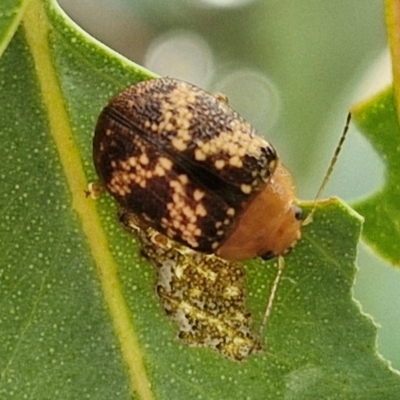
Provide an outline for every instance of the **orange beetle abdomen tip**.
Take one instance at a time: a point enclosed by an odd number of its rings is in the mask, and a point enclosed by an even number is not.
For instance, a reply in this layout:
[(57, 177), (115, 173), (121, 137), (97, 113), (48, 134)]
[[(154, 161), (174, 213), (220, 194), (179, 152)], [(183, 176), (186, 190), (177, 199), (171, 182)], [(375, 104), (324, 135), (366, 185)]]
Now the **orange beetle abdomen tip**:
[(228, 237), (216, 251), (218, 256), (228, 260), (237, 261), (250, 259), (258, 256), (268, 258), (285, 254), (292, 249), (301, 236), (301, 217), (299, 213), (299, 209), (295, 204), (295, 190), (290, 174), (280, 162), (270, 179), (256, 196), (247, 204)]

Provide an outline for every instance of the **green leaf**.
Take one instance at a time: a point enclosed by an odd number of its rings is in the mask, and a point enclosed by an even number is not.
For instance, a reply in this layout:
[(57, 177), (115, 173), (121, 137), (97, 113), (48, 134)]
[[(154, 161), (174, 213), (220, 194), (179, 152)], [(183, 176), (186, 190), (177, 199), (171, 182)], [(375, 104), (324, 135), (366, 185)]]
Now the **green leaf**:
[(365, 218), (363, 237), (376, 251), (395, 265), (400, 265), (400, 206), (399, 202), (400, 194), (399, 178), (400, 174), (400, 133), (393, 93), (393, 89), (391, 88), (371, 99), (357, 106), (353, 110), (354, 119), (372, 145), (386, 164), (386, 181), (384, 186), (368, 198), (359, 202), (354, 205), (355, 209)]
[(2, 0), (2, 3), (0, 5), (0, 57), (12, 38), (14, 34), (17, 29), (26, 7), (28, 0)]
[(400, 207), (399, 203), (400, 189), (399, 181), (400, 171), (400, 135), (398, 109), (395, 104), (400, 97), (400, 55), (399, 51), (400, 35), (400, 24), (398, 8), (400, 4), (398, 0), (386, 0), (386, 18), (389, 41), (392, 59), (392, 65), (394, 82), (392, 87), (353, 108), (353, 117), (367, 138), (386, 164), (386, 178), (385, 185), (369, 197), (353, 204), (357, 211), (366, 218), (363, 233), (363, 237), (374, 250), (394, 265), (400, 266)]
[[(155, 271), (140, 255), (137, 242), (117, 223), (116, 206), (107, 195), (96, 201), (85, 196), (86, 185), (96, 179), (91, 159), (91, 139), (96, 117), (110, 97), (126, 86), (153, 75), (98, 44), (70, 22), (52, 1), (31, 0), (28, 5), (20, 26), (0, 60), (0, 81), (1, 195), (0, 328), (0, 398), (77, 399), (89, 397), (99, 399), (284, 398), (391, 399), (400, 397), (400, 378), (376, 353), (375, 342), (376, 329), (352, 299), (356, 250), (361, 224), (359, 216), (337, 199), (319, 204), (314, 223), (304, 228), (303, 238), (285, 261), (285, 266), (265, 335), (266, 350), (238, 364), (207, 348), (190, 348), (176, 338), (176, 327), (165, 316), (154, 290)], [(254, 316), (254, 331), (259, 326), (276, 269), (275, 262), (252, 261), (245, 265), (249, 307)]]

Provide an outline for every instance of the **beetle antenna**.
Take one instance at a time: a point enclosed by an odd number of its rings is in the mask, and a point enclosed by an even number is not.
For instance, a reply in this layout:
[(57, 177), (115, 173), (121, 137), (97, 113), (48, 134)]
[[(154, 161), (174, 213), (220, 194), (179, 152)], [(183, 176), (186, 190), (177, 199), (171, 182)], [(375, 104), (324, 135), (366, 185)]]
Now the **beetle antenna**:
[(319, 188), (314, 200), (312, 208), (310, 212), (305, 219), (302, 224), (303, 226), (308, 224), (312, 222), (314, 213), (316, 209), (317, 203), (320, 199), (323, 192), (330, 178), (333, 171), (343, 144), (345, 140), (349, 127), (351, 119), (351, 113), (349, 112), (347, 116), (345, 125), (341, 136), (338, 144), (336, 148), (333, 156), (322, 183)]
[(268, 300), (267, 306), (259, 329), (258, 337), (261, 339), (268, 322), (271, 314), (274, 301), (279, 284), (285, 265), (284, 257), (279, 255), (278, 260), (278, 270), (274, 280), (272, 286)]
[[(351, 113), (348, 113), (343, 131), (328, 168), (322, 183), (319, 188), (313, 203), (312, 209), (303, 222), (302, 225), (306, 225), (312, 222), (317, 204), (328, 182), (333, 171), (347, 134), (351, 119)], [(276, 294), (279, 284), (285, 265), (284, 256), (278, 256), (278, 270), (274, 280), (272, 286), (265, 311), (260, 327), (258, 335), (260, 340), (267, 326), (271, 313)]]

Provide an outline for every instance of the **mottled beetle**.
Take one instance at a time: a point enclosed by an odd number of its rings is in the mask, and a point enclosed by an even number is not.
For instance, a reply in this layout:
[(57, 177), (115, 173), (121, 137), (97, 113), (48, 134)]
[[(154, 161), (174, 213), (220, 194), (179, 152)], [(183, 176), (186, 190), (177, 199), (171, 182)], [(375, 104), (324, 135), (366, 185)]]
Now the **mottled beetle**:
[(289, 173), (279, 160), (272, 145), (258, 135), (254, 128), (221, 99), (185, 82), (170, 78), (160, 78), (141, 82), (128, 88), (113, 98), (103, 110), (97, 122), (93, 145), (94, 164), (102, 183), (127, 213), (134, 213), (144, 226), (148, 226), (174, 240), (200, 252), (213, 253), (227, 260), (242, 260), (260, 256), (266, 258), (286, 254), (301, 237), (301, 211), (295, 204), (294, 187)]

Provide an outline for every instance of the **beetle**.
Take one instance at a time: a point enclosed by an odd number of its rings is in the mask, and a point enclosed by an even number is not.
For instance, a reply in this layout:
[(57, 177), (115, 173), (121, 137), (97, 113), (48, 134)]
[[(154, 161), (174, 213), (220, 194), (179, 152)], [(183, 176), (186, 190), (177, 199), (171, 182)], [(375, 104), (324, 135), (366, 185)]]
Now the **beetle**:
[(290, 174), (279, 159), (273, 146), (267, 141), (220, 96), (216, 96), (186, 82), (171, 78), (159, 78), (140, 82), (129, 87), (114, 97), (102, 111), (98, 119), (93, 140), (93, 156), (95, 168), (102, 184), (126, 212), (134, 214), (143, 226), (148, 226), (177, 242), (203, 253), (213, 254), (230, 261), (240, 261), (260, 256), (266, 259), (282, 255), (291, 250), (301, 236), (302, 212), (295, 202), (295, 190)]

